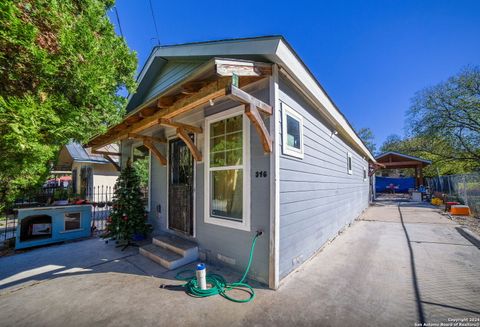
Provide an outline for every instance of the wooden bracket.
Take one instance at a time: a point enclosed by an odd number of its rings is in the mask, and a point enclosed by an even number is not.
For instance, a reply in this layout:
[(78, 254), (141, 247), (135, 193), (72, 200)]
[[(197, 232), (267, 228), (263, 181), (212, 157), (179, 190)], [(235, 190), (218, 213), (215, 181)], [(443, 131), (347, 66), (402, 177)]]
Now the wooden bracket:
[(269, 153), (273, 152), (272, 140), (268, 131), (260, 114), (258, 110), (254, 104), (245, 104), (245, 112), (247, 116), (251, 122), (254, 126), (259, 136), (263, 146), (264, 152)]
[(177, 128), (176, 133), (177, 131), (177, 136), (182, 140), (183, 140), (189, 149), (191, 151), (192, 155), (196, 161), (202, 161), (202, 154), (198, 149), (188, 134), (184, 129), (180, 127), (181, 128)]
[(259, 110), (268, 115), (272, 115), (272, 107), (269, 105), (258, 99), (254, 97), (248, 93), (233, 85), (229, 85), (227, 88), (227, 95), (228, 95), (235, 100), (240, 102), (246, 105), (251, 104), (255, 106)]
[(177, 122), (173, 122), (171, 119), (161, 118), (157, 122), (161, 125), (168, 126), (176, 128), (181, 128), (190, 132), (197, 133), (203, 133), (203, 131), (201, 127), (185, 124)]
[(154, 155), (157, 158), (161, 165), (165, 165), (167, 164), (167, 160), (166, 159), (154, 145), (152, 141), (144, 138), (143, 143)]

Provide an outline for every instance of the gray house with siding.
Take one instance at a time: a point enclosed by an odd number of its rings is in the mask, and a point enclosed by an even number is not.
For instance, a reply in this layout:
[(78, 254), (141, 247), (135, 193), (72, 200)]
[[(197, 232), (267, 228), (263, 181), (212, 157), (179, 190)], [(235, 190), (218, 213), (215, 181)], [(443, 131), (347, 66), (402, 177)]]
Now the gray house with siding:
[(240, 271), (247, 265), (250, 243), (258, 230), (264, 233), (258, 240), (249, 277), (264, 283), (274, 289), (278, 288), (281, 280), (313, 255), (329, 240), (361, 214), (368, 207), (371, 192), (369, 166), (376, 161), (313, 75), (282, 36), (271, 36), (155, 47), (139, 75), (137, 92), (130, 95), (125, 120), (91, 140), (88, 145), (96, 149), (114, 142), (121, 142), (121, 162), (123, 167), (139, 153), (150, 157), (148, 219), (154, 227), (153, 244), (140, 248), (140, 252), (170, 269), (197, 259), (229, 266)]

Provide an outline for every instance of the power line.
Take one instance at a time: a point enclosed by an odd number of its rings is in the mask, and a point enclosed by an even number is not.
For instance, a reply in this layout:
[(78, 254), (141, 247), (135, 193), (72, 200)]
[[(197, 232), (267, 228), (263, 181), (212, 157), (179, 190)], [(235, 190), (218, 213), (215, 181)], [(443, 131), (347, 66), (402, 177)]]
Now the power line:
[(117, 21), (118, 23), (119, 30), (122, 37), (123, 39), (124, 37), (124, 36), (120, 21), (118, 12), (116, 6), (113, 7), (113, 8), (115, 12)]
[(152, 16), (155, 29), (158, 43), (159, 46), (160, 44), (160, 42), (158, 30), (156, 20), (154, 13), (153, 6), (152, 7), (152, 2), (153, 1), (149, 0), (151, 14)]

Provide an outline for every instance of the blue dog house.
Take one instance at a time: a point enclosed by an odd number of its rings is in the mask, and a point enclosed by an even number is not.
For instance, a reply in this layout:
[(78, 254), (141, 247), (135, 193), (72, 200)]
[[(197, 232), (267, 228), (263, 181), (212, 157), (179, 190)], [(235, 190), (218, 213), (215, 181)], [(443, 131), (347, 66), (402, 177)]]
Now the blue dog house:
[(92, 209), (91, 205), (73, 205), (71, 206), (56, 206), (46, 207), (26, 208), (18, 209), (18, 225), (16, 233), (16, 249), (20, 249), (81, 238), (90, 236), (91, 232), (91, 213)]

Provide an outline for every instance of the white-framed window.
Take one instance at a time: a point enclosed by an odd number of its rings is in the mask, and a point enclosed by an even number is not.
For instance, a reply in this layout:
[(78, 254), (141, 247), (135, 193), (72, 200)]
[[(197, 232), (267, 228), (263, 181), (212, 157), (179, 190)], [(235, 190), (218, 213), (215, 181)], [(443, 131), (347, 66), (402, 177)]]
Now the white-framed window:
[(365, 167), (363, 167), (363, 180), (366, 181), (367, 181), (368, 176), (367, 172), (367, 168)]
[(72, 212), (70, 213), (65, 213), (64, 216), (64, 230), (65, 232), (79, 230), (81, 229), (81, 213), (79, 212)]
[(303, 117), (298, 113), (284, 103), (281, 104), (282, 110), (282, 134), (283, 154), (300, 158), (304, 158), (304, 146), (303, 123)]
[(131, 159), (132, 165), (136, 170), (140, 178), (140, 185), (145, 205), (145, 209), (150, 212), (150, 191), (151, 183), (150, 179), (151, 165), (151, 155), (150, 151), (146, 146), (141, 143), (133, 143), (131, 149)]
[(347, 152), (347, 166), (348, 174), (352, 175), (353, 173), (353, 163), (352, 154), (349, 152)]
[(250, 155), (249, 151), (250, 139), (250, 123), (244, 112), (244, 105), (205, 118), (205, 217), (204, 222), (244, 230), (250, 231)]

